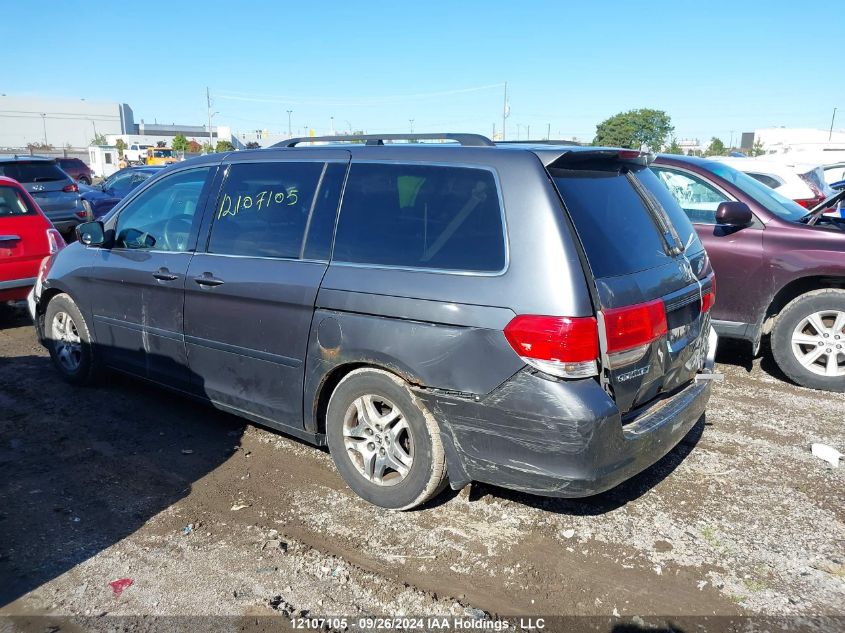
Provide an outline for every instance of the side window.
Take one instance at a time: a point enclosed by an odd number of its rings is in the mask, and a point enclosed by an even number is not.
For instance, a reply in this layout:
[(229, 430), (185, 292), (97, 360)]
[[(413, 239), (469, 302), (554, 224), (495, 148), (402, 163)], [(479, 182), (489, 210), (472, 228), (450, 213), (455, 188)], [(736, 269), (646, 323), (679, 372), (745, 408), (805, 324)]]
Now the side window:
[(353, 163), (345, 189), (335, 241), (333, 261), (405, 267), (484, 272), (499, 272), (505, 267), (505, 247), (501, 208), (494, 176), (490, 171), (472, 168), (403, 164)]
[(115, 231), (117, 248), (148, 249), (182, 252), (188, 249), (189, 237), (199, 219), (198, 208), (200, 199), (210, 168), (204, 167), (175, 173), (155, 183), (127, 205), (119, 214)]
[(775, 177), (766, 174), (747, 172), (746, 173), (750, 176), (756, 180), (769, 187), (774, 189), (782, 185), (784, 183)]
[(319, 162), (266, 162), (262, 163), (235, 163), (229, 167), (229, 172), (218, 199), (208, 249), (210, 253), (263, 257), (300, 258), (305, 232), (315, 195), (325, 163)]
[(666, 186), (692, 222), (698, 224), (716, 224), (715, 213), (721, 202), (730, 201), (729, 198), (701, 179), (688, 173), (684, 173), (652, 165), (652, 169)]
[(303, 258), (326, 261), (330, 258), (340, 196), (347, 167), (347, 163), (329, 163), (323, 176), (308, 227), (306, 242), (303, 249)]

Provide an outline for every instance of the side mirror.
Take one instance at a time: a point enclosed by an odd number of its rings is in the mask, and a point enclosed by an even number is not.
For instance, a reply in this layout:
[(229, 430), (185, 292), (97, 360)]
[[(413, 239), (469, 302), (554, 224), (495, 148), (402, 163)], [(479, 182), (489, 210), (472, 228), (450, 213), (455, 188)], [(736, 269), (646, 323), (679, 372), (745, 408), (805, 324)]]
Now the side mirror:
[(99, 221), (93, 221), (77, 225), (76, 230), (76, 235), (79, 242), (86, 246), (102, 246), (105, 241), (105, 236), (103, 223)]
[(737, 201), (727, 201), (719, 204), (715, 214), (717, 224), (730, 227), (745, 227), (750, 225), (753, 221), (753, 214), (747, 204)]

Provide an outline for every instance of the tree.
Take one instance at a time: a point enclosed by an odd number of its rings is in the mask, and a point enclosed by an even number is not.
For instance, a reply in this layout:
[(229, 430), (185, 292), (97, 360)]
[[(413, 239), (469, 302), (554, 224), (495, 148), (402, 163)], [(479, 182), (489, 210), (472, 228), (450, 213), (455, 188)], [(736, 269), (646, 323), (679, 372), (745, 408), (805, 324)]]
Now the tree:
[(727, 149), (724, 144), (722, 140), (716, 137), (712, 137), (710, 144), (706, 150), (705, 153), (706, 156), (722, 156), (727, 155)]
[(246, 144), (246, 148), (249, 149), (258, 149), (260, 148), (260, 144), (255, 141), (251, 141)]
[(89, 144), (93, 146), (98, 145), (107, 145), (107, 140), (104, 134), (97, 133), (94, 137)]
[(54, 149), (54, 146), (51, 144), (40, 142), (32, 142), (27, 144), (27, 148), (31, 151), (49, 151)]
[(216, 145), (215, 152), (228, 152), (234, 150), (234, 146), (230, 141), (224, 140), (219, 140)]
[(214, 153), (214, 148), (210, 145), (211, 144), (207, 142), (202, 144), (202, 146), (201, 150), (203, 154), (207, 154)]
[(670, 143), (666, 149), (664, 149), (664, 152), (670, 154), (676, 154), (680, 155), (684, 154), (683, 148), (679, 145), (676, 138), (672, 137)]
[(188, 148), (189, 144), (187, 138), (181, 134), (177, 134), (174, 138), (172, 142), (172, 149), (179, 152), (185, 152)]
[(187, 150), (190, 153), (199, 153), (203, 150), (203, 146), (198, 142), (193, 139), (188, 143)]
[(115, 145), (118, 150), (120, 158), (121, 157), (123, 157), (124, 153), (125, 148), (126, 149), (127, 145), (125, 141), (121, 138), (120, 138), (116, 141)]
[(622, 147), (639, 150), (644, 147), (654, 150), (661, 148), (665, 143), (667, 137), (675, 129), (671, 124), (671, 118), (663, 111), (645, 108), (632, 110), (614, 115), (597, 125), (594, 145)]
[(159, 141), (157, 142), (156, 143), (156, 147), (159, 148), (165, 148), (167, 145), (165, 141)]
[(766, 151), (763, 144), (761, 139), (756, 139), (754, 142), (749, 154), (751, 157), (755, 157), (760, 156), (766, 154)]

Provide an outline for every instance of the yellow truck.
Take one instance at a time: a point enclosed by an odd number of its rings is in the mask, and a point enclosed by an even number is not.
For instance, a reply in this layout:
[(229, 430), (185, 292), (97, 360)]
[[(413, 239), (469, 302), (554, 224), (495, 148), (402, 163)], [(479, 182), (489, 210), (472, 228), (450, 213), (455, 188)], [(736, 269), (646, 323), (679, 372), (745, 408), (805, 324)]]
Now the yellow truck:
[(146, 165), (165, 165), (177, 162), (177, 159), (174, 150), (170, 148), (154, 147), (147, 148)]

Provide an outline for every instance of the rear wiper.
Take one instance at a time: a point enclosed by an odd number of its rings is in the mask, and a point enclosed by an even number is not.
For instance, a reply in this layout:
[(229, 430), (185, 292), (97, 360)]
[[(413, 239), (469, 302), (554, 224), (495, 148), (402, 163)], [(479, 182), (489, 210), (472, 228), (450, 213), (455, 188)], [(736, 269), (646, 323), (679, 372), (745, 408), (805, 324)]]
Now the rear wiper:
[(646, 209), (659, 231), (665, 247), (669, 255), (678, 255), (684, 252), (685, 246), (665, 210), (653, 194), (643, 186), (631, 171), (627, 170), (624, 172), (626, 177), (642, 200)]

